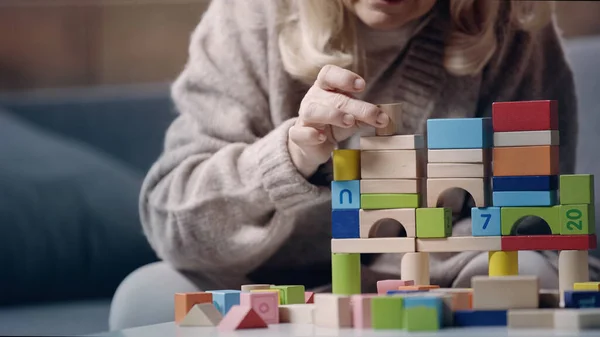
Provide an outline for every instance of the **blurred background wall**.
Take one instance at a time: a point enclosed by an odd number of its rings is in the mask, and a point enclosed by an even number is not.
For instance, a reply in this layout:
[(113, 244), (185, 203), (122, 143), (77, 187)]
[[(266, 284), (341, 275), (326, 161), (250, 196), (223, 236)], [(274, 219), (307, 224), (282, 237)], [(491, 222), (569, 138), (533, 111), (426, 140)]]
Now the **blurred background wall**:
[[(190, 34), (210, 0), (0, 0), (0, 91), (16, 91), (35, 88), (86, 86), (168, 81), (174, 78), (181, 69), (187, 57), (187, 46)], [(586, 1), (558, 1), (556, 5), (558, 23), (567, 38), (585, 35), (600, 34), (600, 2)]]

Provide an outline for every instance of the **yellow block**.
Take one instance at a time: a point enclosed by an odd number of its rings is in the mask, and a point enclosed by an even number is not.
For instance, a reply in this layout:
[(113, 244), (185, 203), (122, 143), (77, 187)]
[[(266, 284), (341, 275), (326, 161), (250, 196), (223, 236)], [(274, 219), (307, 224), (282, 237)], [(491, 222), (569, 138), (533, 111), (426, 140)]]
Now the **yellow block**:
[(600, 291), (600, 282), (575, 282), (573, 286), (573, 290), (583, 290), (596, 291)]
[(488, 258), (488, 270), (489, 276), (503, 276), (518, 275), (518, 251), (490, 251)]
[(360, 165), (360, 150), (348, 149), (333, 150), (333, 179), (336, 181), (341, 181), (356, 180), (360, 179), (360, 174), (361, 170)]
[(281, 305), (282, 305), (281, 300), (281, 289), (254, 289), (250, 291), (251, 293), (260, 292), (277, 292), (278, 300), (278, 304)]

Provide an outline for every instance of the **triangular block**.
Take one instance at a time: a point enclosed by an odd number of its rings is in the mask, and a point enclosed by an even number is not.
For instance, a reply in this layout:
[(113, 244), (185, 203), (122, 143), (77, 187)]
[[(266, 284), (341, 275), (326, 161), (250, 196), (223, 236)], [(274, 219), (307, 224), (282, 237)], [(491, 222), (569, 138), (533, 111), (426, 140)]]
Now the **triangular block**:
[(252, 308), (248, 306), (244, 306), (234, 305), (228, 312), (218, 325), (218, 329), (224, 331), (232, 331), (240, 329), (262, 328), (266, 328), (269, 326), (265, 322)]
[(179, 325), (182, 326), (217, 326), (221, 321), (223, 317), (216, 307), (211, 303), (203, 303), (194, 305)]

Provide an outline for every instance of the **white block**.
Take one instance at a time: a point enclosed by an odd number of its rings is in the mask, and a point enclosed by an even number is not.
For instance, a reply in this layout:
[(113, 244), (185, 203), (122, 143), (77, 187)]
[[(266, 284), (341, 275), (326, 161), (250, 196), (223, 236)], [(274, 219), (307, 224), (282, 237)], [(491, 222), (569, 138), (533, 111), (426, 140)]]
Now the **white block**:
[(427, 174), (428, 178), (483, 178), (489, 176), (489, 165), (485, 164), (454, 163), (427, 163)]
[(317, 327), (336, 328), (352, 327), (352, 318), (350, 302), (350, 297), (348, 296), (324, 293), (319, 293), (314, 295), (314, 303), (315, 307), (314, 312), (314, 323)]
[(501, 245), (501, 236), (481, 236), (479, 237), (466, 236), (462, 237), (434, 238), (416, 238), (416, 252), (451, 252), (474, 251), (498, 251), (502, 250)]
[(406, 232), (406, 237), (413, 238), (416, 236), (416, 212), (415, 208), (404, 208), (400, 209), (365, 210), (361, 209), (359, 212), (360, 238), (368, 238), (373, 235), (372, 231), (378, 231), (374, 226), (378, 226), (381, 221), (386, 221), (383, 219), (390, 219), (399, 222), (404, 228)]
[(509, 147), (532, 146), (543, 146), (547, 145), (551, 146), (555, 146), (559, 145), (559, 130), (542, 130), (540, 131), (527, 131), (505, 132), (494, 132), (494, 147)]
[(424, 137), (421, 135), (394, 135), (392, 136), (384, 136), (362, 137), (360, 139), (360, 150), (407, 150), (420, 149), (424, 148)]
[(440, 196), (446, 191), (456, 188), (460, 188), (468, 192), (473, 197), (476, 207), (487, 207), (490, 199), (490, 186), (489, 179), (483, 178), (429, 178), (427, 181), (427, 207), (436, 207)]
[(428, 163), (483, 163), (487, 162), (491, 158), (489, 149), (428, 149)]
[(538, 276), (520, 275), (518, 276), (496, 276), (492, 277), (484, 276), (474, 276), (471, 281), (471, 285), (473, 289), (473, 309), (484, 310), (532, 309), (539, 308), (539, 281)]
[(423, 179), (360, 179), (360, 192), (366, 194), (405, 194), (403, 193), (412, 194), (416, 194), (421, 193), (423, 181)]
[(280, 323), (312, 324), (313, 324), (314, 320), (314, 312), (316, 307), (315, 304), (293, 304), (289, 305), (279, 305), (279, 315)]
[(555, 309), (510, 309), (507, 314), (507, 324), (509, 328), (513, 328), (522, 329), (526, 328), (533, 329), (550, 329), (554, 328)]
[(361, 179), (413, 179), (420, 178), (424, 175), (425, 155), (424, 150), (367, 150), (361, 152)]
[(381, 238), (359, 239), (331, 239), (331, 249), (332, 253), (398, 253), (415, 252), (415, 238), (402, 238), (399, 237), (395, 238)]
[(596, 329), (600, 328), (600, 308), (580, 308), (578, 309), (561, 309), (555, 310), (554, 327), (557, 330), (569, 330), (573, 331), (591, 329)]

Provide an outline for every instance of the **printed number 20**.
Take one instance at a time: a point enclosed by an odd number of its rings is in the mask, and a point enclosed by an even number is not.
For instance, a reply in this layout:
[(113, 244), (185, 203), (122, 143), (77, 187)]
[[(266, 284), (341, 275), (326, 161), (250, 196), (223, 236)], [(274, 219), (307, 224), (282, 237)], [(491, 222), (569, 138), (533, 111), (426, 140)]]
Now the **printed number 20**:
[(486, 219), (485, 220), (485, 221), (482, 228), (483, 229), (485, 230), (487, 227), (491, 219), (492, 214), (481, 214), (481, 217)]
[(581, 220), (577, 221), (573, 221), (580, 219), (582, 215), (581, 211), (577, 209), (571, 209), (567, 211), (566, 215), (567, 217), (570, 221), (567, 222), (567, 229), (570, 230), (574, 230), (575, 227), (578, 230), (582, 230), (583, 225)]

